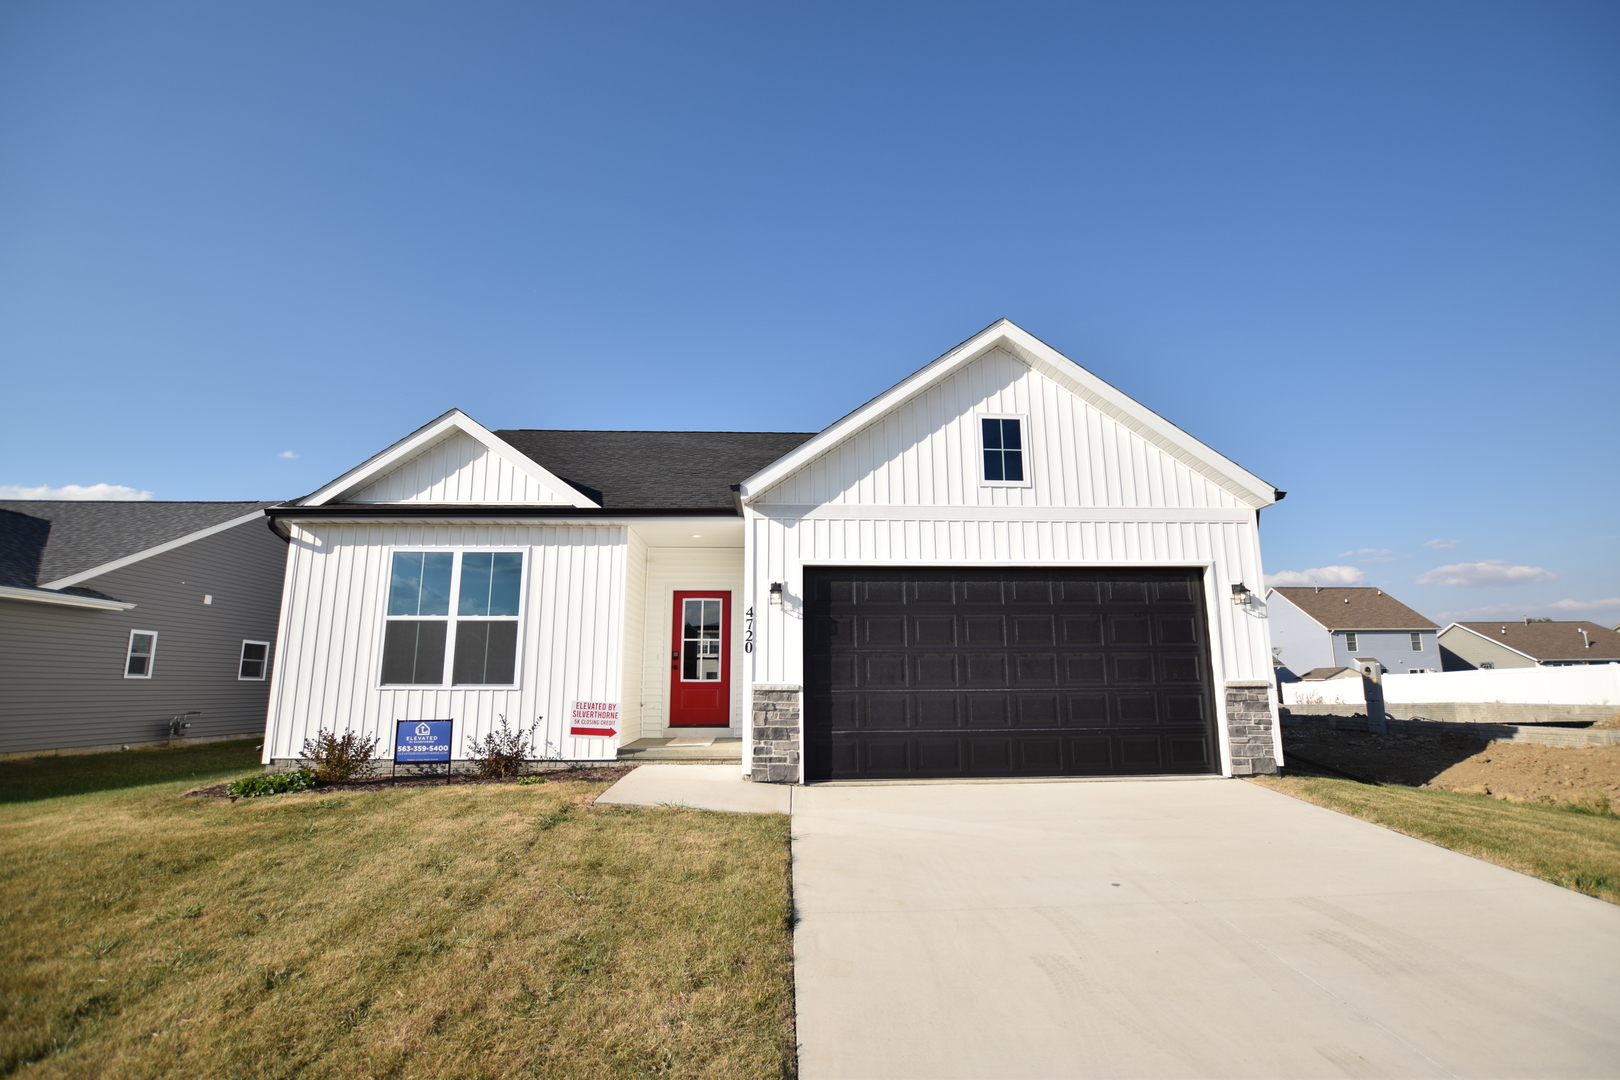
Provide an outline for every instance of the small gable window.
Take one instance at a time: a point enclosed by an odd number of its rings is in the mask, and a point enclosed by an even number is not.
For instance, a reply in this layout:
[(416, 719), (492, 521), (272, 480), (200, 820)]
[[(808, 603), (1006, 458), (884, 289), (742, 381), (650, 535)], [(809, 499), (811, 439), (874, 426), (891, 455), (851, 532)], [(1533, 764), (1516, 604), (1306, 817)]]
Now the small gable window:
[(1025, 455), (1024, 420), (1020, 417), (981, 417), (981, 434), (983, 469), (983, 482), (987, 484), (1024, 485), (1028, 482)]

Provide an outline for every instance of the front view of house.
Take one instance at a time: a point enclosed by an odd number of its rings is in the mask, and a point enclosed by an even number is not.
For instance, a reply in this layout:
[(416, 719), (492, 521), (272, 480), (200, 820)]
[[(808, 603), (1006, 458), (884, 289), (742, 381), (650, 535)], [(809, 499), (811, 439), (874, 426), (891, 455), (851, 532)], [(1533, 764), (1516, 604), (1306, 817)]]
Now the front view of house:
[(488, 430), (457, 410), (446, 414), (307, 497), (269, 511), (289, 550), (264, 760), (286, 763), (319, 728), (360, 731), (390, 748), (397, 721), (452, 720), (455, 757), (502, 722), (535, 730), (538, 755), (566, 760), (613, 760), (629, 742), (685, 735), (741, 738), (743, 772), (758, 781), (1272, 772), (1279, 760), (1257, 518), (1281, 493), (1003, 319), (820, 433)]

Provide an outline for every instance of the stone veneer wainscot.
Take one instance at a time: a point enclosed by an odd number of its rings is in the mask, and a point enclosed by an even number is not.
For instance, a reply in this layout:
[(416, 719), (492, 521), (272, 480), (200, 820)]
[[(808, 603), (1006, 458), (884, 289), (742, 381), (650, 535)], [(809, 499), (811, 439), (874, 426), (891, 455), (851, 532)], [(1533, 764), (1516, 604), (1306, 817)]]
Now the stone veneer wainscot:
[(756, 782), (797, 783), (800, 775), (800, 686), (792, 684), (754, 684), (752, 696), (752, 740), (751, 779)]

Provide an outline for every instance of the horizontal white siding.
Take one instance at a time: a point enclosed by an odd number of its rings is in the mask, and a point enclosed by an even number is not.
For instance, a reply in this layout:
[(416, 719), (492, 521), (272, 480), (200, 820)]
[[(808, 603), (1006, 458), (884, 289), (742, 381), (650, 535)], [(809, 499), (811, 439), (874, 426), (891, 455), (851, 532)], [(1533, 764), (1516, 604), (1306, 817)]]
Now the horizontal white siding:
[(730, 661), (732, 674), (731, 726), (740, 727), (745, 669), (742, 649), (743, 605), (743, 550), (739, 548), (697, 548), (653, 547), (647, 548), (645, 626), (642, 648), (643, 663), (640, 737), (655, 738), (665, 735), (670, 699), (670, 654), (672, 650), (674, 618), (673, 593), (679, 591), (707, 589), (731, 591), (732, 601)]
[(458, 431), (397, 467), (343, 501), (366, 503), (452, 503), (456, 502), (542, 504), (570, 504), (574, 495), (551, 490), (505, 459), (493, 453), (475, 438)]
[[(996, 349), (946, 378), (761, 494), (754, 504), (1031, 507), (1243, 508), (1235, 494), (1143, 437), (1057, 381), (1037, 372), (1005, 350)], [(1031, 482), (1028, 487), (990, 487), (979, 484), (979, 415), (1016, 414), (1026, 417), (1026, 466)]]
[[(465, 757), (467, 744), (492, 730), (502, 713), (515, 728), (545, 717), (536, 739), (541, 748), (571, 759), (612, 759), (618, 749), (612, 740), (567, 737), (567, 714), (574, 700), (621, 700), (627, 529), (619, 526), (542, 526), (358, 525), (334, 524), (297, 526), (291, 542), (265, 760), (296, 757), (304, 739), (320, 729), (354, 730), (379, 737), (379, 753), (390, 754), (394, 720), (455, 719), (456, 757)], [(521, 685), (516, 690), (380, 689), (376, 687), (390, 548), (397, 547), (509, 547), (527, 550), (527, 588), (520, 652)]]

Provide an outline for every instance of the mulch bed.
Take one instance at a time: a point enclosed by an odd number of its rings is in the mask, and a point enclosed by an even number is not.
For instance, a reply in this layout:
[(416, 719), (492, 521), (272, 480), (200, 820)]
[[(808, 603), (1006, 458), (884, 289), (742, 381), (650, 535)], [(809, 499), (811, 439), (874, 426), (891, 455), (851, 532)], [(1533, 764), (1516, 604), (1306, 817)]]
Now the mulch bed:
[[(451, 776), (447, 785), (445, 776), (378, 777), (366, 780), (319, 784), (314, 790), (323, 792), (388, 790), (396, 787), (465, 786), (515, 783), (521, 779), (541, 778), (546, 782), (576, 782), (607, 783), (616, 782), (637, 767), (615, 765), (598, 767), (553, 770), (505, 779), (460, 775)], [(185, 792), (181, 797), (229, 798), (226, 792), (227, 782)]]

